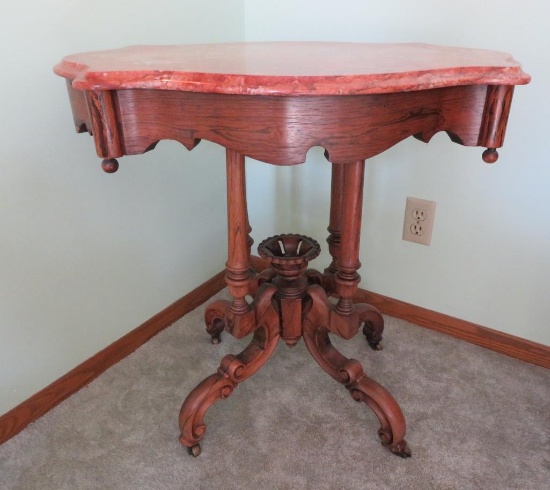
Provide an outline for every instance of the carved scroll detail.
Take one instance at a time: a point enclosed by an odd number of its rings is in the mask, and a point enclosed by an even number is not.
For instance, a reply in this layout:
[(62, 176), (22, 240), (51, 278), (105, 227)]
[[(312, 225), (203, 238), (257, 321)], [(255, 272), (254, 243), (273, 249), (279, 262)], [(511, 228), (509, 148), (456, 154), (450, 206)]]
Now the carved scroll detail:
[(406, 425), (404, 417), (398, 404), (389, 392), (383, 387), (365, 374), (359, 361), (347, 358), (334, 348), (328, 336), (328, 330), (326, 326), (315, 322), (319, 319), (315, 316), (306, 315), (303, 332), (304, 341), (309, 351), (323, 370), (337, 381), (343, 384), (349, 391), (354, 400), (363, 402), (372, 409), (380, 422), (381, 426), (378, 432), (382, 444), (393, 453), (405, 458), (411, 456), (411, 452), (404, 438), (406, 430)]
[(278, 314), (272, 305), (272, 296), (276, 292), (276, 288), (270, 285), (265, 285), (260, 290), (257, 301), (252, 304), (250, 311), (255, 313), (253, 338), (249, 345), (238, 355), (228, 355), (223, 358), (217, 372), (206, 378), (188, 395), (180, 410), (179, 423), (181, 434), (179, 439), (181, 444), (189, 448), (189, 452), (195, 456), (200, 454), (199, 441), (204, 437), (206, 430), (204, 419), (205, 412), (218, 400), (226, 398), (231, 395), (236, 386), (251, 376), (261, 368), (272, 354), (278, 342), (280, 336), (279, 319)]

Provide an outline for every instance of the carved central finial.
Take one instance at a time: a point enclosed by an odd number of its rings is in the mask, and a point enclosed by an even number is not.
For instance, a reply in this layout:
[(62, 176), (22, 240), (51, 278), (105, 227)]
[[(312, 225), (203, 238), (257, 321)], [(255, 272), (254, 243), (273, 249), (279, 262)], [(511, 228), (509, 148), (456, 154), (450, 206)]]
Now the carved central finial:
[(274, 270), (280, 275), (288, 279), (292, 279), (300, 277), (305, 271), (309, 262), (317, 257), (321, 251), (319, 243), (311, 238), (302, 235), (290, 234), (283, 234), (266, 239), (259, 244), (258, 249), (260, 256), (269, 260)]

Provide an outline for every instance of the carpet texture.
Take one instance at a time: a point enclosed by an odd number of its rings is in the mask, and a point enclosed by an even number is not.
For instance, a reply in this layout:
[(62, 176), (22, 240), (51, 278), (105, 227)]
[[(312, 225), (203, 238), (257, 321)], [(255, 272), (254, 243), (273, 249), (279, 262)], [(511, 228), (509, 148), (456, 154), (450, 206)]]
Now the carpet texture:
[(178, 443), (177, 417), (183, 399), (198, 382), (215, 371), (223, 354), (239, 352), (248, 342), (224, 334), (221, 345), (211, 345), (202, 322), (204, 306), (186, 316), (8, 442), (0, 446), (0, 489), (305, 489), (550, 489), (550, 371), (386, 316), (385, 349), (379, 353), (369, 349), (362, 334), (347, 342), (333, 337), (333, 343), (346, 355), (360, 360), (368, 374), (386, 387), (400, 403), (408, 424), (407, 440), (414, 456), (404, 461), (381, 447), (377, 437), (378, 421), (368, 407), (353, 401), (348, 392), (318, 367), (301, 342), (291, 350), (281, 342), (269, 362), (254, 376), (239, 386), (229, 399), (217, 402), (206, 414), (207, 431), (199, 458), (192, 458)]

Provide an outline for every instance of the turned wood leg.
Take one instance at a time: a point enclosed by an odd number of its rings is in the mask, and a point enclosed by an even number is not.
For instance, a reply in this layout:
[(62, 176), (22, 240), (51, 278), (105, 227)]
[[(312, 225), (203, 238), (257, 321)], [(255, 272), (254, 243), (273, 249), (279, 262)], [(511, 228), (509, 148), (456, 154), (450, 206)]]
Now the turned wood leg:
[(327, 285), (326, 289), (330, 292), (333, 288), (332, 281), (333, 277), (338, 271), (338, 261), (340, 253), (342, 218), (342, 205), (344, 194), (343, 183), (344, 185), (344, 165), (338, 164), (332, 164), (331, 194), (330, 213), (329, 224), (328, 228), (329, 234), (327, 241), (332, 261), (328, 268), (325, 269), (324, 273)]
[[(231, 150), (226, 150), (227, 192), (228, 249), (228, 259), (226, 263), (226, 273), (225, 277), (229, 292), (233, 298), (228, 310), (234, 315), (245, 315), (249, 310), (249, 306), (245, 298), (250, 291), (251, 274), (250, 263), (250, 254), (253, 241), (250, 235), (251, 229), (248, 218), (246, 194), (245, 159), (243, 155)], [(221, 333), (231, 319), (226, 316), (225, 302), (223, 307), (217, 303), (208, 308), (205, 316), (206, 328), (212, 342), (216, 344), (221, 341)]]
[(315, 326), (307, 317), (304, 323), (304, 341), (309, 351), (321, 368), (337, 381), (343, 384), (349, 391), (354, 400), (363, 402), (371, 408), (379, 420), (381, 425), (378, 434), (383, 445), (393, 453), (405, 458), (411, 456), (411, 452), (404, 438), (406, 430), (405, 419), (399, 406), (391, 394), (382, 386), (365, 374), (359, 361), (347, 358), (334, 348), (330, 340), (327, 328), (322, 326)]
[(243, 155), (228, 149), (226, 153), (227, 183), (227, 208), (228, 230), (228, 259), (226, 265), (226, 281), (229, 292), (233, 298), (230, 308), (231, 312), (237, 315), (242, 315), (248, 311), (249, 306), (245, 298), (249, 292), (250, 270), (249, 226), (247, 212), (245, 176), (245, 160)]
[[(324, 273), (334, 273), (334, 289), (341, 297), (336, 309), (339, 314), (350, 315), (355, 309), (352, 303), (352, 297), (356, 292), (360, 277), (357, 271), (361, 265), (359, 261), (359, 251), (362, 214), (364, 171), (364, 161), (358, 161), (353, 163), (342, 165), (333, 164), (330, 223), (329, 230), (331, 234), (328, 239), (330, 252), (333, 257), (333, 263)], [(360, 318), (364, 325), (362, 330), (371, 348), (379, 351), (382, 347), (382, 337), (384, 326), (383, 318), (376, 308), (366, 305), (356, 305), (360, 313)]]
[(357, 271), (360, 267), (359, 256), (359, 250), (361, 226), (364, 170), (364, 161), (360, 160), (349, 164), (343, 164), (342, 176), (343, 180), (343, 193), (341, 215), (341, 240), (339, 249), (338, 268), (334, 278), (335, 293), (340, 297), (336, 307), (338, 314), (349, 315), (354, 312), (352, 298), (360, 281), (360, 277)]
[(179, 440), (181, 444), (187, 447), (190, 454), (197, 457), (201, 451), (199, 443), (204, 436), (206, 431), (204, 420), (205, 413), (217, 400), (226, 398), (232, 393), (236, 386), (257, 372), (265, 363), (276, 348), (280, 335), (279, 315), (273, 306), (272, 298), (277, 289), (271, 285), (265, 285), (260, 291), (257, 298), (250, 307), (249, 315), (253, 315), (254, 333), (251, 343), (238, 355), (228, 355), (223, 358), (217, 372), (206, 378), (188, 395), (181, 408), (179, 418), (179, 425), (181, 433)]

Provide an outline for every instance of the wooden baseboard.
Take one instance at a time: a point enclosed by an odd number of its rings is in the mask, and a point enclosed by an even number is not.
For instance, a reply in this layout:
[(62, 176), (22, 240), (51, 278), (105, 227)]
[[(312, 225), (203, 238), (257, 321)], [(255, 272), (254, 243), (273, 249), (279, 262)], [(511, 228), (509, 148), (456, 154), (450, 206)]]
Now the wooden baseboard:
[[(357, 302), (369, 303), (379, 309), (381, 313), (408, 321), (419, 326), (443, 333), (512, 357), (544, 367), (550, 368), (550, 347), (456, 318), (365, 290), (359, 289), (354, 299)], [(262, 270), (268, 267), (268, 262), (258, 257), (252, 257), (251, 263), (255, 269)]]
[(225, 287), (224, 272), (220, 272), (210, 279), (141, 325), (110, 345), (10, 411), (0, 417), (0, 444), (5, 442), (67, 398), (88, 384), (109, 368), (130, 354), (157, 334), (186, 314), (202, 304), (215, 294)]
[(381, 313), (408, 321), (419, 326), (443, 333), (512, 357), (521, 360), (544, 367), (550, 368), (550, 347), (466, 321), (407, 303), (375, 293), (360, 289), (354, 299), (358, 302), (364, 302), (376, 307)]
[[(225, 287), (224, 272), (222, 271), (129, 333), (13, 409), (0, 417), (0, 444), (5, 442), (67, 398), (92, 381), (109, 368), (130, 354), (158, 333), (201, 304)], [(550, 368), (550, 347), (507, 334), (375, 293), (360, 289), (354, 299), (358, 302), (368, 303), (376, 307), (384, 314), (403, 319), (420, 326), (446, 334), (515, 358), (548, 368)], [(258, 257), (251, 257), (253, 268), (260, 271), (268, 267), (268, 262)]]

